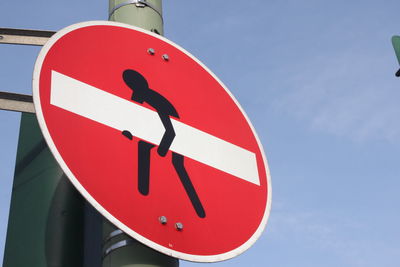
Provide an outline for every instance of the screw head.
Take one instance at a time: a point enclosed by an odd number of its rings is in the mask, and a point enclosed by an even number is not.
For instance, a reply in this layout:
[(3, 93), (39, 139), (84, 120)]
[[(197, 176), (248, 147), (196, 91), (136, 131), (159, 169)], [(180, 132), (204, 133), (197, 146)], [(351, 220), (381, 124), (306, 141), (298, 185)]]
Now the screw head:
[(152, 48), (150, 48), (147, 50), (148, 54), (153, 55), (155, 54), (155, 50)]
[(167, 223), (167, 218), (164, 216), (160, 216), (159, 218), (159, 222), (164, 225)]
[(183, 229), (183, 224), (179, 222), (177, 222), (176, 224), (175, 222), (175, 227), (178, 231), (182, 231)]
[(167, 54), (163, 54), (162, 57), (163, 60), (165, 61), (169, 61), (169, 56)]

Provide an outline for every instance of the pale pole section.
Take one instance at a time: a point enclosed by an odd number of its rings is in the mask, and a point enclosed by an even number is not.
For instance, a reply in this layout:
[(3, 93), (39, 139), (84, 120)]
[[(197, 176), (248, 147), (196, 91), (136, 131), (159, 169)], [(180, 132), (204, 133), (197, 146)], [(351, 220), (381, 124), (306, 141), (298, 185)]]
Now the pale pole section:
[(162, 0), (149, 0), (145, 1), (137, 0), (109, 0), (109, 20), (114, 21), (121, 22), (155, 32), (163, 36)]
[[(105, 220), (103, 227), (103, 267), (176, 267), (180, 265), (178, 260), (160, 253), (146, 246), (131, 238)], [(163, 35), (162, 3), (161, 0), (150, 0), (146, 1), (130, 0), (109, 0), (109, 20), (125, 23), (145, 29)]]

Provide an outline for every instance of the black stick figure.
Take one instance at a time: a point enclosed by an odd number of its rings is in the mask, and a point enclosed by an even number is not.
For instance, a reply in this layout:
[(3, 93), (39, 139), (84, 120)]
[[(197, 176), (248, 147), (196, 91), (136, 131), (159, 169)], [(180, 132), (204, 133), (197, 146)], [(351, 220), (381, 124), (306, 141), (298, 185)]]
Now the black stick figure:
[[(179, 118), (179, 115), (173, 105), (164, 97), (155, 91), (149, 88), (147, 81), (141, 74), (131, 69), (128, 69), (123, 72), (123, 79), (126, 84), (133, 92), (131, 100), (141, 104), (146, 102), (156, 110), (165, 129), (165, 131), (161, 141), (157, 149), (157, 153), (162, 157), (165, 157), (176, 135), (169, 116)], [(198, 216), (202, 218), (206, 217), (204, 209), (194, 187), (184, 166), (184, 156), (174, 152), (172, 152), (172, 163), (189, 198)], [(143, 195), (149, 195), (149, 190), (150, 155), (152, 149), (155, 145), (142, 140), (138, 142), (138, 190)], [(132, 141), (132, 133), (126, 130), (121, 133)]]

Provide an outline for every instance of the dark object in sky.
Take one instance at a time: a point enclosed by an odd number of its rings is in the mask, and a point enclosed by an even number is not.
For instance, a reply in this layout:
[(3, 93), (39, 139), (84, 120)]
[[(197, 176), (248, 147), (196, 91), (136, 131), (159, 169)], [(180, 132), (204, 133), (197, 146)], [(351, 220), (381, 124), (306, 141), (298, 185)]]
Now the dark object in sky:
[[(393, 36), (391, 40), (392, 40), (392, 44), (395, 51), (395, 53), (399, 63), (400, 65), (400, 36), (395, 36), (397, 35)], [(400, 77), (400, 69), (395, 73), (396, 77)]]

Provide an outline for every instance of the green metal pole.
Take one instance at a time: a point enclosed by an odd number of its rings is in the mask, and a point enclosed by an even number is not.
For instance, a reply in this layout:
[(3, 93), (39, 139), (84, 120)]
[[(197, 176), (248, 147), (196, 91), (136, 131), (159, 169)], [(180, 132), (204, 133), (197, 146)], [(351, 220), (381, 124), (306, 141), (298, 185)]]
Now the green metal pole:
[(83, 200), (65, 176), (50, 152), (39, 129), (35, 115), (23, 113), (21, 118), (20, 131), (12, 195), (5, 250), (3, 263), (3, 267), (59, 267), (82, 266), (83, 262)]
[[(103, 237), (104, 241), (103, 252), (103, 267), (176, 267), (180, 265), (178, 260), (160, 253), (132, 239), (112, 225), (106, 220), (103, 225)], [(109, 0), (109, 20), (121, 22), (139, 27), (159, 34), (163, 34), (162, 5), (161, 0), (136, 1), (116, 0)]]

